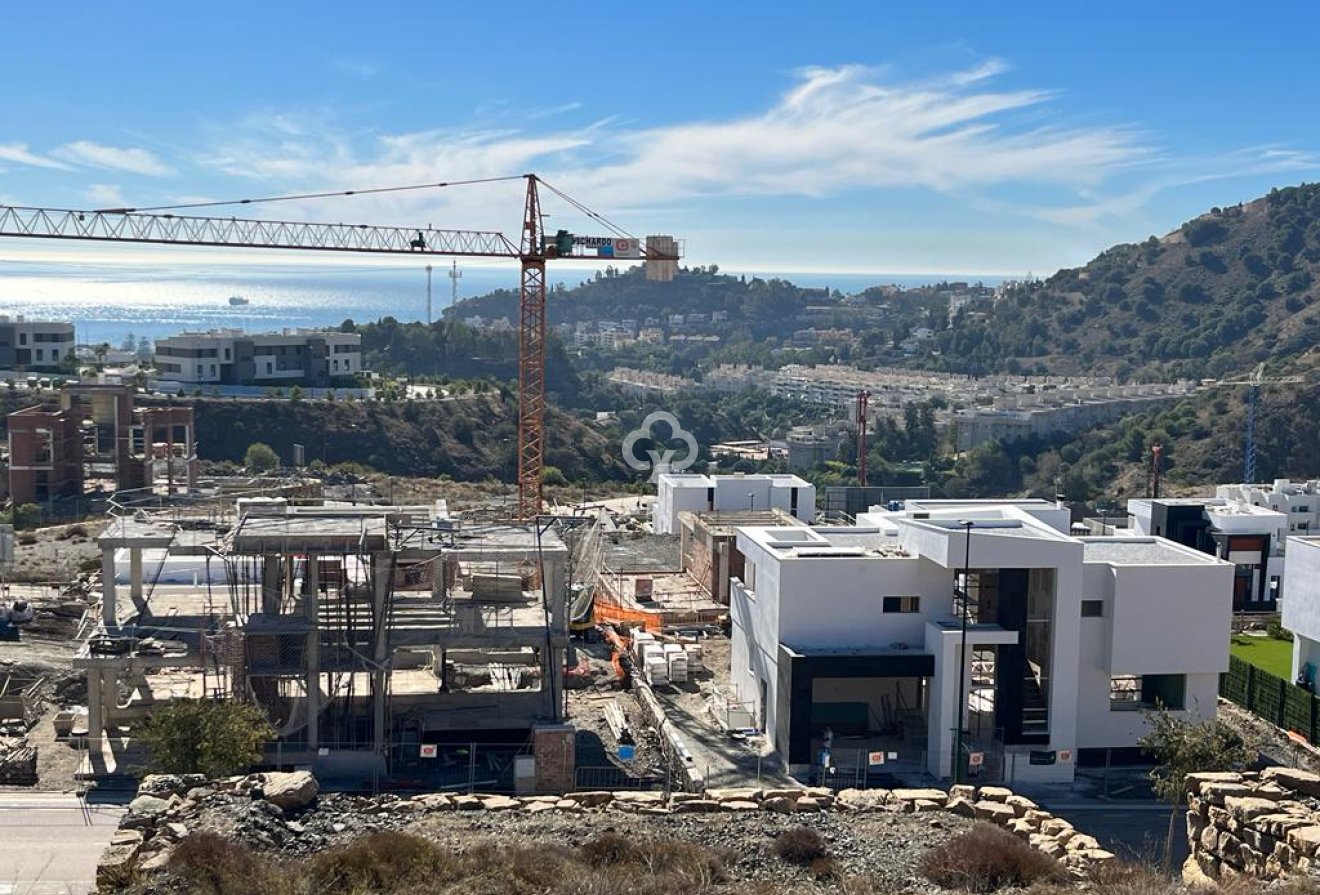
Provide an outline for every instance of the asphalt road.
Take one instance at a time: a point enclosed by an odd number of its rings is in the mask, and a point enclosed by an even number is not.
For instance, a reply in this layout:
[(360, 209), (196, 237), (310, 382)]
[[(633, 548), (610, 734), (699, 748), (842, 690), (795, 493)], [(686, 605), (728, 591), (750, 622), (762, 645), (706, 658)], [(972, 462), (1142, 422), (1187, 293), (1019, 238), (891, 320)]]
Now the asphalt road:
[(116, 830), (124, 809), (117, 806), (86, 804), (79, 797), (70, 794), (0, 791), (0, 895), (85, 895), (94, 889), (97, 861)]
[[(1041, 805), (1055, 815), (1069, 821), (1077, 830), (1094, 836), (1103, 847), (1124, 858), (1157, 863), (1163, 860), (1171, 810), (1170, 806), (1160, 802), (1141, 800), (1107, 800), (1093, 799), (1060, 801), (1039, 799)], [(1188, 854), (1185, 823), (1179, 820), (1174, 829), (1174, 867), (1180, 867)]]

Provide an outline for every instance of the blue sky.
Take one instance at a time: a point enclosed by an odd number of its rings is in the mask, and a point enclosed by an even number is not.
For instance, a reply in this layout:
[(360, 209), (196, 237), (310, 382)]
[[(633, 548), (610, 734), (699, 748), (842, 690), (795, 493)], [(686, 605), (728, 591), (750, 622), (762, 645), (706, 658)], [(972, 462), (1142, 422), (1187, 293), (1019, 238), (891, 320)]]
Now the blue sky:
[[(224, 4), (83, 2), (11, 5), (5, 15), (5, 85), (0, 90), (0, 202), (77, 208), (168, 203), (394, 185), (534, 171), (635, 233), (670, 232), (685, 239), (690, 262), (747, 270), (1021, 274), (1080, 264), (1113, 243), (1164, 233), (1211, 206), (1235, 203), (1320, 174), (1320, 125), (1307, 98), (1320, 80), (1320, 63), (1297, 36), (1316, 33), (1320, 11), (1309, 3), (1023, 3), (759, 2), (637, 4), (230, 2)], [(515, 185), (267, 206), (261, 216), (516, 231), (522, 204)], [(0, 258), (193, 262), (195, 255), (0, 243)], [(593, 225), (550, 202), (551, 225), (592, 233)]]

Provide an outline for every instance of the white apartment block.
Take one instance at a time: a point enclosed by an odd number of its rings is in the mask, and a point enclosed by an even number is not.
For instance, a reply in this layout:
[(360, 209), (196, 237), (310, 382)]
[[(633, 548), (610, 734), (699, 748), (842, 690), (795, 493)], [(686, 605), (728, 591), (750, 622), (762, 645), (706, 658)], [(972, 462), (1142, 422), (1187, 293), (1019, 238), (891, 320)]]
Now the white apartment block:
[(815, 486), (797, 476), (789, 474), (745, 475), (741, 474), (709, 476), (701, 474), (665, 473), (658, 477), (657, 499), (652, 507), (652, 528), (656, 534), (679, 534), (681, 530), (679, 515), (683, 512), (739, 512), (781, 509), (803, 522), (810, 523), (815, 517)]
[[(1079, 538), (1067, 535), (1067, 512), (1043, 501), (911, 501), (903, 511), (862, 513), (856, 526), (832, 528), (743, 527), (736, 542), (745, 563), (743, 579), (731, 582), (732, 688), (794, 773), (806, 773), (816, 764), (825, 725), (834, 735), (833, 753), (883, 754), (892, 771), (951, 776), (957, 728), (964, 730), (960, 759), (987, 778), (1071, 782), (1077, 763), (1102, 763), (1114, 753), (1134, 753), (1147, 725), (1142, 710), (1160, 704), (1188, 718), (1214, 716), (1219, 674), (1228, 668), (1233, 570), (1231, 564), (1159, 537)], [(959, 610), (968, 607), (965, 642)]]
[(0, 315), (0, 369), (20, 369), (54, 371), (75, 354), (75, 328), (73, 324), (59, 321), (30, 320), (21, 315), (14, 316)]
[(1163, 537), (1232, 563), (1234, 567), (1233, 606), (1235, 611), (1273, 612), (1277, 608), (1284, 587), (1285, 543), (1289, 522), (1286, 514), (1261, 506), (1219, 497), (1208, 498), (1165, 498), (1128, 500), (1128, 512), (1134, 533)]
[(1216, 497), (1236, 502), (1264, 508), (1287, 515), (1287, 534), (1320, 533), (1320, 480), (1310, 480), (1303, 482), (1294, 482), (1288, 479), (1275, 479), (1272, 484), (1229, 484), (1216, 486)]
[(274, 333), (249, 334), (241, 330), (218, 330), (183, 334), (159, 340), (155, 344), (154, 361), (159, 379), (192, 386), (225, 385), (282, 387), (296, 385), (325, 387), (363, 373), (360, 334), (327, 330), (297, 329)]

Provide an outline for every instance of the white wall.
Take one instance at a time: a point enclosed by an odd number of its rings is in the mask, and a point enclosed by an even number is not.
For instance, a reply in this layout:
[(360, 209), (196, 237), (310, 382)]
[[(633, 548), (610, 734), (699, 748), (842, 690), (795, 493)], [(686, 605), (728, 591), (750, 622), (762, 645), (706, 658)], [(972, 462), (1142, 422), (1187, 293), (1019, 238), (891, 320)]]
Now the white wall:
[(1307, 537), (1288, 537), (1286, 546), (1289, 573), (1283, 580), (1282, 625), (1296, 635), (1292, 670), (1294, 679), (1303, 665), (1309, 662), (1320, 666), (1320, 540)]
[(1110, 666), (1115, 674), (1218, 673), (1227, 670), (1232, 610), (1233, 567), (1226, 563), (1200, 563), (1185, 566), (1173, 565), (1156, 566), (1116, 565), (1112, 616)]

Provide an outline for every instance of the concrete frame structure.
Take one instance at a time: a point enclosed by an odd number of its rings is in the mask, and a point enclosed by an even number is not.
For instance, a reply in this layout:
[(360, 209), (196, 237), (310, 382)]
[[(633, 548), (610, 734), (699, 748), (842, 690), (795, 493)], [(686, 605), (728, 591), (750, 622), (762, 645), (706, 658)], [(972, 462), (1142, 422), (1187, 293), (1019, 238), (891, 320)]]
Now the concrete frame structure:
[[(405, 749), (456, 734), (473, 738), (537, 729), (536, 739), (571, 752), (571, 737), (552, 734), (563, 719), (564, 660), (568, 639), (564, 544), (552, 530), (520, 525), (496, 525), (464, 530), (427, 507), (293, 507), (274, 501), (250, 504), (223, 540), (163, 523), (116, 519), (100, 538), (103, 565), (101, 622), (73, 663), (87, 672), (90, 738), (98, 755), (105, 731), (144, 716), (161, 698), (149, 674), (162, 668), (190, 677), (189, 695), (252, 699), (268, 713), (279, 732), (280, 761), (309, 765), (324, 773), (386, 774)], [(208, 583), (157, 588), (145, 570), (165, 553), (210, 557), (225, 568), (220, 593)], [(127, 559), (129, 608), (121, 603), (115, 568)], [(546, 788), (572, 785), (542, 780)]]
[[(1214, 716), (1219, 673), (1227, 669), (1233, 566), (1161, 538), (1074, 538), (1050, 523), (1063, 511), (1043, 501), (924, 501), (900, 511), (864, 514), (856, 526), (829, 528), (740, 528), (737, 548), (746, 556), (746, 576), (732, 583), (731, 685), (792, 770), (804, 774), (816, 763), (820, 730), (829, 723), (838, 737), (854, 732), (867, 749), (887, 751), (895, 768), (951, 777), (955, 729), (966, 730), (965, 751), (985, 756), (986, 773), (1014, 780), (1071, 781), (1077, 761), (1103, 760), (1107, 750), (1133, 750), (1145, 727), (1140, 708), (1159, 698), (1189, 716)], [(969, 595), (966, 655), (955, 587)], [(967, 681), (960, 710), (959, 677)]]
[(686, 473), (663, 473), (658, 477), (656, 502), (652, 505), (652, 524), (654, 533), (674, 535), (680, 532), (680, 513), (685, 512), (750, 512), (778, 509), (786, 512), (805, 523), (810, 523), (815, 517), (815, 486), (792, 474), (720, 475), (711, 476)]
[(193, 408), (182, 406), (135, 407), (135, 389), (130, 385), (92, 382), (66, 383), (61, 389), (58, 409), (49, 405), (18, 410), (7, 417), (11, 462), (9, 472), (10, 491), (17, 503), (43, 502), (56, 497), (75, 497), (83, 493), (87, 480), (99, 478), (111, 481), (115, 490), (132, 490), (153, 487), (158, 478), (165, 481), (168, 493), (193, 492), (197, 487), (198, 461)]
[(1285, 538), (1289, 523), (1287, 514), (1240, 501), (1221, 498), (1161, 498), (1128, 500), (1128, 513), (1135, 534), (1163, 537), (1233, 563), (1235, 567), (1234, 611), (1272, 612), (1277, 609), (1284, 582)]

